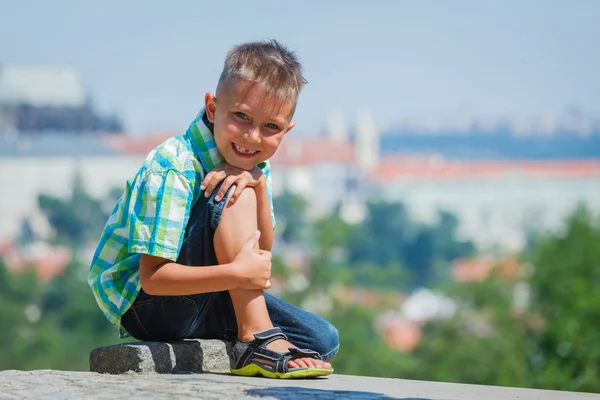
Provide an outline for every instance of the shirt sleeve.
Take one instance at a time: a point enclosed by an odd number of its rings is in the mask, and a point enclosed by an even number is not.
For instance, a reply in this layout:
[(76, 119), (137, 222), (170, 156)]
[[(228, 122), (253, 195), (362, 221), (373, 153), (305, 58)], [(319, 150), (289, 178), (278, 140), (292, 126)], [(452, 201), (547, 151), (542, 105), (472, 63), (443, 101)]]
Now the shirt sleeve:
[(272, 188), (270, 163), (268, 160), (258, 165), (258, 166), (262, 171), (265, 176), (267, 187), (267, 191), (270, 209), (271, 218), (273, 227), (275, 230), (276, 222), (273, 204)]
[(171, 170), (157, 172), (151, 171), (140, 177), (133, 183), (132, 195), (128, 209), (129, 247), (128, 252), (146, 254), (164, 258), (172, 261), (176, 261), (181, 247), (193, 200), (193, 189), (188, 179), (179, 172)]

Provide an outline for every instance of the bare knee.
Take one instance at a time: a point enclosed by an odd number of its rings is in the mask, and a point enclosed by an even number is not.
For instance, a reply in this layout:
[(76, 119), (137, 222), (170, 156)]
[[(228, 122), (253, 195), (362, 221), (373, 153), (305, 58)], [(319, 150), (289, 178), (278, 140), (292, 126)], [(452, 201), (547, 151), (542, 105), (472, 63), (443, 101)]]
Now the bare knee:
[(241, 208), (245, 213), (256, 216), (257, 212), (257, 201), (256, 194), (253, 188), (246, 187), (238, 197), (237, 202), (231, 202), (227, 198), (227, 205), (225, 208), (224, 213), (226, 213), (228, 209), (236, 208)]
[(223, 211), (218, 225), (215, 232), (214, 241), (215, 250), (219, 263), (227, 263), (232, 261), (240, 250), (251, 234), (257, 230), (257, 201), (255, 191), (251, 188), (246, 188), (242, 192), (234, 204), (228, 201)]

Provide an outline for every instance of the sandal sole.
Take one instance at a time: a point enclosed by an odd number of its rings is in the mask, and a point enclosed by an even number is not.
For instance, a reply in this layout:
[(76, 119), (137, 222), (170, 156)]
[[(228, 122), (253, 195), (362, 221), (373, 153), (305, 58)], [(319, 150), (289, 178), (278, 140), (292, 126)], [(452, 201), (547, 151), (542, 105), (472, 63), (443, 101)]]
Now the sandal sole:
[(269, 371), (255, 364), (249, 364), (244, 367), (239, 369), (230, 369), (231, 373), (236, 375), (249, 377), (262, 376), (267, 378), (278, 379), (310, 378), (331, 375), (334, 369), (312, 368), (300, 369), (287, 372), (288, 373), (280, 373)]

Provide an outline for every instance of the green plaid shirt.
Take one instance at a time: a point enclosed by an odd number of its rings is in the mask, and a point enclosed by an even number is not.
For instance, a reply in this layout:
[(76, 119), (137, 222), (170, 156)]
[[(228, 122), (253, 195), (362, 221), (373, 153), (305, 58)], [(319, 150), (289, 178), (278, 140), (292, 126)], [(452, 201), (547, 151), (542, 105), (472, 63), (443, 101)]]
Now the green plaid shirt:
[[(184, 134), (169, 139), (151, 151), (136, 174), (127, 182), (124, 193), (117, 203), (105, 226), (89, 270), (88, 282), (100, 308), (109, 321), (120, 330), (121, 339), (130, 336), (121, 326), (121, 317), (133, 303), (140, 290), (139, 265), (141, 254), (147, 254), (175, 261), (179, 253), (192, 206), (203, 193), (200, 186), (205, 173), (225, 162), (215, 144), (211, 123), (207, 120), (203, 108)], [(268, 161), (259, 165), (266, 177), (273, 224), (275, 224), (272, 202), (270, 167)]]

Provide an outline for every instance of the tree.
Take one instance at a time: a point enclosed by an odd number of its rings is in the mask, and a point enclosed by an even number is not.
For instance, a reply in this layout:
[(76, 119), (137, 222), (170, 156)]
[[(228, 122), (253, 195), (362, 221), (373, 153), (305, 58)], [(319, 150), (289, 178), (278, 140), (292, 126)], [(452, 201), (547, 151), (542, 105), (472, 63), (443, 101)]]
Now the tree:
[(340, 337), (340, 351), (333, 362), (337, 373), (355, 375), (400, 378), (408, 378), (417, 367), (418, 361), (415, 357), (398, 352), (389, 348), (374, 329), (374, 315), (372, 311), (361, 307), (352, 306), (348, 307), (342, 307), (337, 305), (329, 318), (333, 325), (337, 327)]
[(38, 205), (40, 209), (46, 216), (56, 235), (56, 240), (72, 244), (79, 245), (83, 243), (87, 240), (96, 240), (99, 236), (102, 228), (106, 222), (108, 214), (104, 204), (109, 202), (114, 205), (116, 193), (114, 189), (109, 192), (105, 199), (96, 199), (89, 195), (85, 189), (81, 176), (77, 175), (74, 180), (72, 193), (70, 198), (64, 199), (44, 194), (38, 195)]
[(307, 226), (307, 222), (306, 209), (307, 205), (305, 199), (298, 195), (285, 191), (282, 195), (273, 199), (274, 207), (277, 214), (278, 225), (282, 227), (281, 237), (285, 242), (290, 242), (303, 239), (303, 232)]
[(600, 219), (585, 208), (581, 207), (566, 221), (564, 232), (545, 236), (538, 243), (530, 257), (534, 268), (531, 282), (532, 308), (538, 312), (544, 325), (535, 335), (536, 346), (532, 355), (535, 374), (534, 384), (538, 387), (578, 391), (600, 392), (600, 346), (600, 269), (598, 263), (600, 259)]
[(492, 277), (482, 282), (465, 283), (448, 285), (446, 289), (448, 295), (454, 298), (458, 306), (457, 314), (449, 320), (429, 323), (424, 327), (423, 340), (414, 355), (420, 361), (419, 368), (413, 376), (417, 379), (451, 382), (524, 387), (530, 386), (530, 378), (529, 357), (531, 345), (526, 324), (527, 316), (513, 314), (513, 304), (512, 285)]
[(349, 259), (351, 264), (370, 263), (381, 266), (390, 265), (402, 265), (409, 269), (413, 278), (410, 286), (414, 287), (426, 285), (438, 280), (439, 270), (444, 267), (448, 268), (448, 263), (456, 258), (463, 257), (473, 253), (474, 249), (473, 243), (457, 239), (457, 230), (458, 222), (455, 216), (446, 212), (440, 212), (437, 223), (428, 225), (416, 223), (410, 219), (404, 206), (400, 203), (378, 202), (368, 203), (368, 215), (364, 223), (356, 226), (350, 231), (347, 247), (350, 253)]
[(503, 280), (493, 275), (483, 282), (456, 284), (447, 287), (446, 292), (459, 304), (459, 312), (450, 320), (428, 324), (425, 329), (424, 340), (414, 354), (422, 363), (415, 377), (421, 379), (590, 392), (600, 392), (598, 373), (600, 369), (600, 351), (597, 345), (600, 341), (600, 270), (597, 265), (600, 258), (600, 219), (584, 208), (579, 208), (566, 221), (563, 232), (553, 232), (540, 236), (531, 251), (522, 256), (531, 264), (531, 276), (525, 275), (518, 284), (529, 289), (530, 301), (526, 309), (515, 307), (514, 296), (515, 282)]

